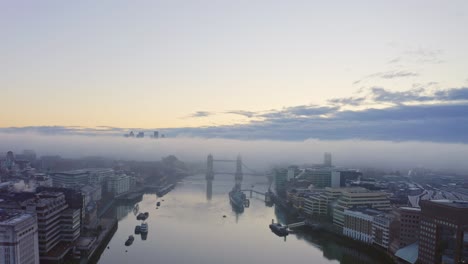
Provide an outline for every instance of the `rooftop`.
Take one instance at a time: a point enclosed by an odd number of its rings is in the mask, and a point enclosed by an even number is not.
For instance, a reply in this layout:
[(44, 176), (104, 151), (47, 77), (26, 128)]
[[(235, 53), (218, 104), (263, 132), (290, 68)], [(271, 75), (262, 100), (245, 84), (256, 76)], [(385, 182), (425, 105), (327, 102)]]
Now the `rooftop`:
[(0, 210), (0, 225), (14, 225), (23, 221), (27, 219), (32, 217), (31, 215), (20, 211), (8, 211), (1, 209)]
[(463, 208), (468, 209), (468, 201), (454, 200), (440, 199), (442, 200), (431, 200), (431, 202), (437, 203), (443, 205), (456, 208)]
[(375, 209), (374, 209), (367, 207), (353, 207), (345, 210), (346, 211), (350, 211), (357, 212), (368, 215), (373, 216), (375, 216), (384, 214), (386, 213)]
[(421, 209), (417, 207), (400, 207), (400, 209), (404, 210), (419, 211), (420, 213)]
[(411, 244), (398, 250), (395, 254), (398, 258), (402, 259), (409, 263), (413, 264), (416, 263), (416, 262), (418, 258), (418, 243), (415, 243)]

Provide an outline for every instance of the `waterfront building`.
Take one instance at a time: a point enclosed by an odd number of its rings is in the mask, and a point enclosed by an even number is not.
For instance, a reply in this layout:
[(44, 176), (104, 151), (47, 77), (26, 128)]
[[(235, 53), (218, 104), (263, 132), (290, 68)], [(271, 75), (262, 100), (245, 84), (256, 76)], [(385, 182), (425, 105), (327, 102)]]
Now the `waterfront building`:
[(327, 198), (324, 193), (323, 191), (316, 191), (314, 192), (308, 193), (304, 199), (304, 203), (303, 210), (304, 213), (310, 216), (321, 216), (326, 217), (327, 215)]
[(366, 191), (366, 189), (360, 187), (356, 187), (336, 188), (327, 187), (324, 189), (314, 189), (312, 193), (305, 197), (304, 202), (304, 212), (310, 216), (315, 215), (326, 217), (332, 220), (333, 216), (333, 209), (336, 205), (336, 200), (346, 191)]
[(295, 209), (302, 210), (304, 205), (305, 199), (311, 191), (308, 189), (292, 189), (287, 191), (287, 201), (292, 204), (292, 205)]
[(343, 213), (344, 220), (342, 234), (353, 239), (369, 244), (372, 244), (373, 240), (372, 225), (373, 227), (373, 217), (376, 215), (382, 214), (382, 212), (370, 208), (364, 207), (355, 207), (353, 208), (345, 209)]
[(35, 216), (21, 211), (0, 209), (0, 263), (9, 264), (39, 264), (38, 228)]
[(343, 188), (345, 189), (341, 192), (341, 196), (337, 199), (333, 209), (333, 224), (340, 228), (344, 227), (343, 226), (344, 220), (344, 215), (343, 217), (344, 210), (350, 208), (354, 206), (368, 206), (375, 209), (380, 210), (387, 211), (391, 210), (390, 203), (388, 198), (388, 194), (384, 192), (380, 192), (370, 191), (363, 188), (357, 189)]
[(114, 169), (104, 168), (87, 168), (89, 169), (71, 170), (73, 171), (57, 172), (51, 173), (52, 180), (55, 187), (68, 187), (75, 188), (76, 186), (89, 185), (102, 185), (106, 182), (107, 178), (111, 177), (115, 175)]
[(129, 191), (130, 189), (131, 181), (131, 177), (127, 175), (122, 173), (123, 174), (118, 174), (112, 177), (108, 178), (107, 183), (107, 191), (115, 196), (117, 196), (125, 193)]
[(275, 186), (277, 194), (282, 196), (285, 195), (286, 191), (288, 174), (288, 170), (283, 168), (278, 168), (274, 170), (274, 174)]
[(423, 264), (444, 263), (465, 263), (468, 259), (468, 202), (462, 201), (440, 200), (424, 200), (419, 203), (421, 208), (419, 240), (418, 259), (419, 263)]
[(382, 213), (373, 217), (372, 228), (372, 233), (373, 243), (385, 249), (386, 251), (389, 247), (390, 239), (390, 226), (393, 219), (391, 215)]

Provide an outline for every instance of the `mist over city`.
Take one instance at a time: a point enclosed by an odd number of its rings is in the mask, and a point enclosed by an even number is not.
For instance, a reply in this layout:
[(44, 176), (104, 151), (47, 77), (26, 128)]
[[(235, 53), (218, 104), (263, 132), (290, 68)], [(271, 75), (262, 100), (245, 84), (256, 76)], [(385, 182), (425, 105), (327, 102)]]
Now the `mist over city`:
[(301, 141), (267, 140), (241, 140), (235, 139), (183, 137), (154, 139), (149, 137), (143, 138), (128, 138), (121, 136), (109, 136), (49, 135), (26, 133), (17, 134), (0, 134), (0, 149), (20, 152), (25, 149), (34, 149), (39, 155), (59, 155), (65, 158), (79, 158), (92, 156), (120, 160), (131, 160), (148, 161), (159, 160), (166, 156), (173, 155), (185, 161), (193, 163), (204, 163), (207, 155), (211, 153), (220, 157), (231, 158), (241, 154), (251, 167), (264, 170), (280, 165), (310, 165), (322, 162), (324, 152), (329, 152), (333, 153), (334, 164), (341, 167), (362, 168), (373, 168), (385, 170), (398, 170), (406, 172), (415, 168), (423, 168), (446, 171), (451, 173), (456, 172), (462, 175), (468, 175), (468, 164), (463, 162), (468, 155), (468, 145), (456, 143), (441, 143), (410, 141), (397, 142), (385, 141), (355, 140), (322, 140), (312, 139)]

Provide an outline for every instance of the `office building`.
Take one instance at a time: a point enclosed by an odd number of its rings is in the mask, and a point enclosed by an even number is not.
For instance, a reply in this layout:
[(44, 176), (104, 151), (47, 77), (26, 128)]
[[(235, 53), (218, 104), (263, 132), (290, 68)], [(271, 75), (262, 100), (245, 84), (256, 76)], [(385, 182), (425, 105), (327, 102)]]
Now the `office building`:
[(315, 191), (317, 192), (312, 192), (306, 195), (304, 199), (304, 203), (303, 210), (304, 213), (310, 216), (317, 216), (326, 217), (327, 215), (327, 206), (328, 206), (327, 202), (327, 198), (323, 191)]
[(372, 229), (372, 233), (373, 243), (385, 249), (386, 251), (389, 247), (390, 239), (390, 226), (393, 219), (390, 214), (382, 213), (378, 215), (375, 215), (373, 218)]
[(115, 196), (117, 196), (125, 193), (129, 191), (130, 190), (131, 182), (131, 177), (125, 174), (116, 174), (115, 176), (111, 177), (108, 178), (107, 183), (107, 191)]
[(346, 188), (341, 192), (341, 196), (337, 199), (336, 204), (333, 209), (333, 224), (340, 228), (343, 227), (344, 219), (344, 215), (343, 217), (344, 210), (356, 206), (367, 206), (374, 209), (380, 210), (387, 211), (391, 210), (390, 204), (390, 200), (388, 198), (388, 194), (383, 192), (375, 192), (367, 190), (363, 188), (356, 189)]
[(373, 240), (372, 225), (373, 227), (373, 217), (376, 215), (382, 214), (382, 212), (372, 209), (365, 207), (352, 207), (354, 208), (345, 209), (343, 213), (343, 217), (344, 217), (342, 234), (353, 239), (369, 244), (372, 244)]
[(39, 264), (39, 255), (38, 232), (37, 222), (34, 215), (18, 211), (0, 209), (0, 263), (9, 264)]
[(276, 191), (278, 195), (284, 196), (286, 192), (288, 174), (288, 170), (283, 168), (279, 168), (274, 170), (274, 175), (275, 185)]
[(36, 194), (34, 198), (27, 200), (22, 203), (22, 208), (27, 212), (35, 215), (38, 223), (38, 231), (39, 253), (41, 262), (56, 261), (62, 260), (71, 248), (69, 244), (73, 242), (79, 237), (81, 224), (80, 219), (81, 208), (73, 208), (67, 204), (65, 194), (61, 192), (49, 192), (43, 191)]
[(424, 264), (447, 263), (466, 263), (468, 260), (468, 202), (462, 201), (440, 200), (424, 200), (419, 202), (421, 208), (420, 225), (418, 259), (419, 263)]
[(349, 169), (346, 169), (342, 170), (338, 170), (340, 173), (340, 187), (344, 187), (348, 185), (346, 184), (359, 179), (363, 176), (362, 172), (357, 171), (359, 170)]
[(419, 238), (420, 220), (421, 209), (413, 207), (402, 207), (398, 209), (399, 213), (400, 226), (399, 231), (399, 248), (405, 247), (414, 243), (418, 241)]
[(86, 170), (73, 170), (75, 171), (59, 172), (51, 173), (52, 182), (54, 187), (73, 187), (77, 185), (85, 185), (89, 183), (89, 172)]
[(299, 179), (304, 180), (308, 182), (317, 188), (333, 187), (334, 188), (340, 187), (340, 172), (329, 168), (306, 168), (301, 174), (296, 177)]

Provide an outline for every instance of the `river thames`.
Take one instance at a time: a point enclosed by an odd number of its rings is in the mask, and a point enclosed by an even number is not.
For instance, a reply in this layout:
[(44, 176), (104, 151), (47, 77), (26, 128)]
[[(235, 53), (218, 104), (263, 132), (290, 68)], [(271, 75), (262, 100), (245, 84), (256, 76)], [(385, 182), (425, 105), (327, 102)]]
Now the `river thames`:
[[(119, 204), (112, 209), (112, 213), (119, 219), (118, 229), (99, 259), (98, 263), (106, 264), (125, 263), (158, 263), (167, 264), (192, 263), (196, 264), (243, 263), (312, 263), (316, 264), (335, 263), (382, 263), (362, 251), (350, 248), (337, 238), (322, 233), (312, 232), (302, 229), (284, 238), (275, 236), (268, 227), (272, 219), (284, 223), (290, 223), (281, 209), (267, 206), (260, 195), (247, 196), (250, 200), (250, 206), (241, 213), (235, 213), (229, 201), (228, 193), (234, 185), (233, 175), (217, 175), (211, 185), (206, 182), (204, 175), (189, 176), (177, 184), (174, 190), (162, 197), (152, 194), (144, 194), (142, 201), (138, 202), (139, 212), (149, 212), (149, 217), (146, 221), (150, 227), (145, 241), (140, 235), (134, 234), (135, 226), (142, 223), (137, 219), (133, 210), (134, 204)], [(266, 177), (254, 177), (244, 176), (243, 187), (265, 192), (268, 188), (268, 183)], [(124, 243), (130, 234), (136, 236), (132, 245), (127, 247)], [(156, 209), (157, 201), (161, 202), (160, 208)]]

